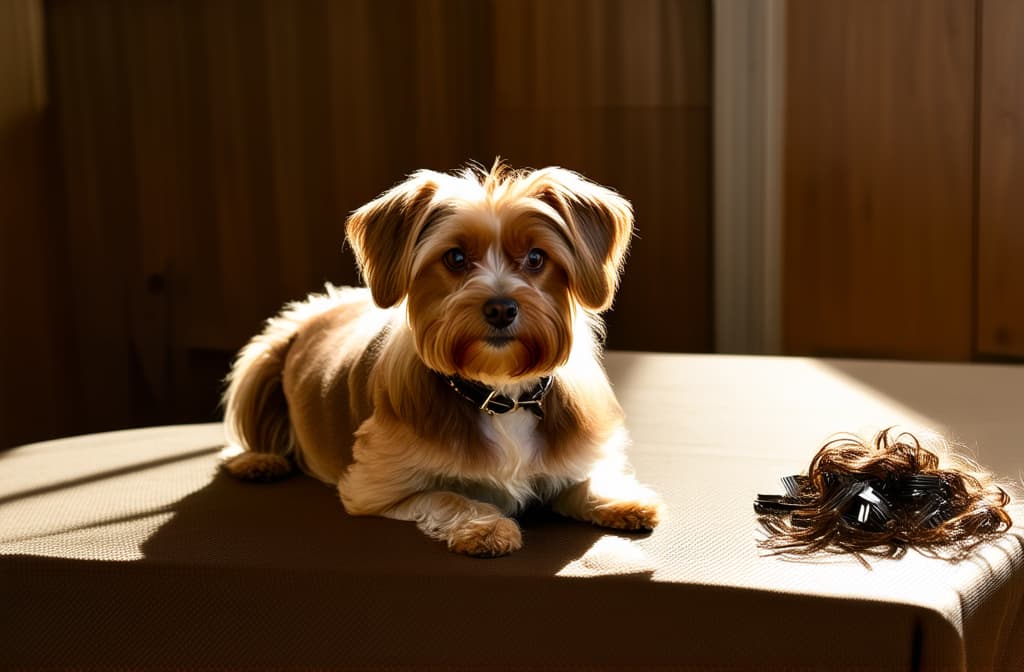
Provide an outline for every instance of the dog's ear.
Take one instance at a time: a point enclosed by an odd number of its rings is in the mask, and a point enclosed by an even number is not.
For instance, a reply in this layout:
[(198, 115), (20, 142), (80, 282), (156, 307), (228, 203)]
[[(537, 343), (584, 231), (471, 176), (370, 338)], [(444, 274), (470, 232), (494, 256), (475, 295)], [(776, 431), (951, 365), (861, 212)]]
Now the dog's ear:
[(354, 252), (361, 273), (377, 305), (386, 308), (399, 303), (407, 293), (414, 250), (419, 234), (427, 223), (432, 200), (438, 188), (440, 174), (423, 169), (352, 213), (346, 223), (346, 237)]
[(575, 253), (574, 268), (570, 269), (570, 288), (582, 305), (596, 311), (603, 311), (611, 306), (619, 281), (621, 271), (633, 232), (633, 211), (630, 202), (612, 190), (594, 183), (574, 172), (560, 168), (553, 167), (536, 171), (526, 178), (531, 182), (530, 190), (534, 196), (554, 209), (565, 223), (566, 231)]

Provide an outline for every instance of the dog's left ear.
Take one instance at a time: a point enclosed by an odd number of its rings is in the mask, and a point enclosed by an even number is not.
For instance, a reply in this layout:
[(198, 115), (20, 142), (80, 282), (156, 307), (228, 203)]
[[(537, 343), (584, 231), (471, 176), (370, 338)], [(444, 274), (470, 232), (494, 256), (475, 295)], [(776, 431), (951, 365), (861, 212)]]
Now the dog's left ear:
[(575, 268), (570, 269), (570, 288), (583, 306), (599, 312), (608, 309), (612, 304), (632, 235), (634, 217), (630, 202), (612, 190), (592, 182), (575, 172), (553, 166), (536, 171), (528, 176), (534, 196), (554, 209), (565, 223), (568, 236), (575, 252)]
[(443, 176), (433, 171), (423, 169), (351, 214), (346, 223), (346, 237), (355, 254), (360, 271), (378, 306), (385, 308), (395, 305), (403, 299), (408, 290), (413, 253), (419, 233), (427, 223), (432, 200)]

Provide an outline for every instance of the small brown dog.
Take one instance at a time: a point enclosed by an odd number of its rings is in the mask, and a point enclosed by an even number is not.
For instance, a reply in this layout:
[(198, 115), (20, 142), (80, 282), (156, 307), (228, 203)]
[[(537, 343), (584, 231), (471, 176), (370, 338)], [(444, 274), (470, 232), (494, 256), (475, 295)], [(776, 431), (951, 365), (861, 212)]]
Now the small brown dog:
[(632, 233), (632, 206), (616, 193), (562, 168), (515, 172), (498, 163), (490, 172), (469, 168), (453, 175), (423, 170), (353, 213), (346, 224), (347, 236), (369, 289), (328, 287), (327, 292), (290, 305), (240, 352), (227, 381), (225, 424), (233, 454), (224, 463), (225, 470), (245, 480), (270, 480), (289, 474), (294, 463), (316, 478), (336, 486), (347, 513), (415, 521), (422, 531), (457, 552), (481, 556), (503, 555), (522, 547), (521, 531), (512, 515), (531, 503), (546, 503), (557, 513), (612, 528), (644, 531), (657, 525), (662, 501), (629, 473), (624, 451), (629, 441), (621, 411), (600, 361), (601, 312), (611, 305)]

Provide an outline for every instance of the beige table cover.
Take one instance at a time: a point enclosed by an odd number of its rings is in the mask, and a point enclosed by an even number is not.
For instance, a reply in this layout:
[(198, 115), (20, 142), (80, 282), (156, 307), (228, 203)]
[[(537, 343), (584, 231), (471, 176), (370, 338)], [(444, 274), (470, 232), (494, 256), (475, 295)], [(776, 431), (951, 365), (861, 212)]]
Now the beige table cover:
[(1012, 483), (1024, 474), (1024, 367), (893, 363), (804, 359), (610, 353), (606, 361), (636, 443), (631, 458), (640, 478), (660, 490), (671, 508), (663, 525), (650, 535), (617, 534), (539, 513), (523, 518), (525, 549), (505, 558), (482, 560), (453, 555), (406, 523), (345, 515), (332, 489), (302, 476), (272, 485), (245, 485), (217, 473), (215, 466), (223, 432), (217, 424), (131, 430), (35, 444), (0, 453), (0, 668), (368, 668), (409, 669), (1024, 670), (1024, 511), (1014, 503), (1015, 530), (957, 565), (911, 553), (901, 559), (873, 561), (870, 571), (847, 556), (794, 561), (762, 554), (752, 501), (757, 492), (780, 492), (779, 477), (802, 470), (825, 437), (837, 431), (872, 432), (890, 424), (943, 431), (964, 443), (969, 453)]

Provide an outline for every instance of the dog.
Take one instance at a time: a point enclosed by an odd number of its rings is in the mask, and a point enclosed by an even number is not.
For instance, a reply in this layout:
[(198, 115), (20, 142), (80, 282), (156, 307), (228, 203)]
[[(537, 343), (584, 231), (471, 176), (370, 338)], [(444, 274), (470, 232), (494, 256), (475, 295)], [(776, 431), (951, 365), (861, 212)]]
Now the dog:
[(621, 410), (600, 360), (604, 326), (599, 314), (611, 307), (633, 232), (633, 206), (619, 194), (566, 169), (513, 170), (499, 161), (489, 170), (474, 165), (452, 173), (421, 170), (350, 215), (345, 233), (367, 288), (334, 288), (289, 305), (240, 351), (227, 378), (224, 405), (229, 454), (222, 468), (242, 480), (275, 480), (297, 468), (336, 487), (347, 514), (381, 516), (415, 523), (422, 532), (458, 553), (486, 557), (501, 556), (522, 548), (522, 534), (514, 515), (539, 503), (562, 515), (616, 530), (652, 530), (665, 508), (659, 497), (634, 477), (625, 458), (629, 439)]

